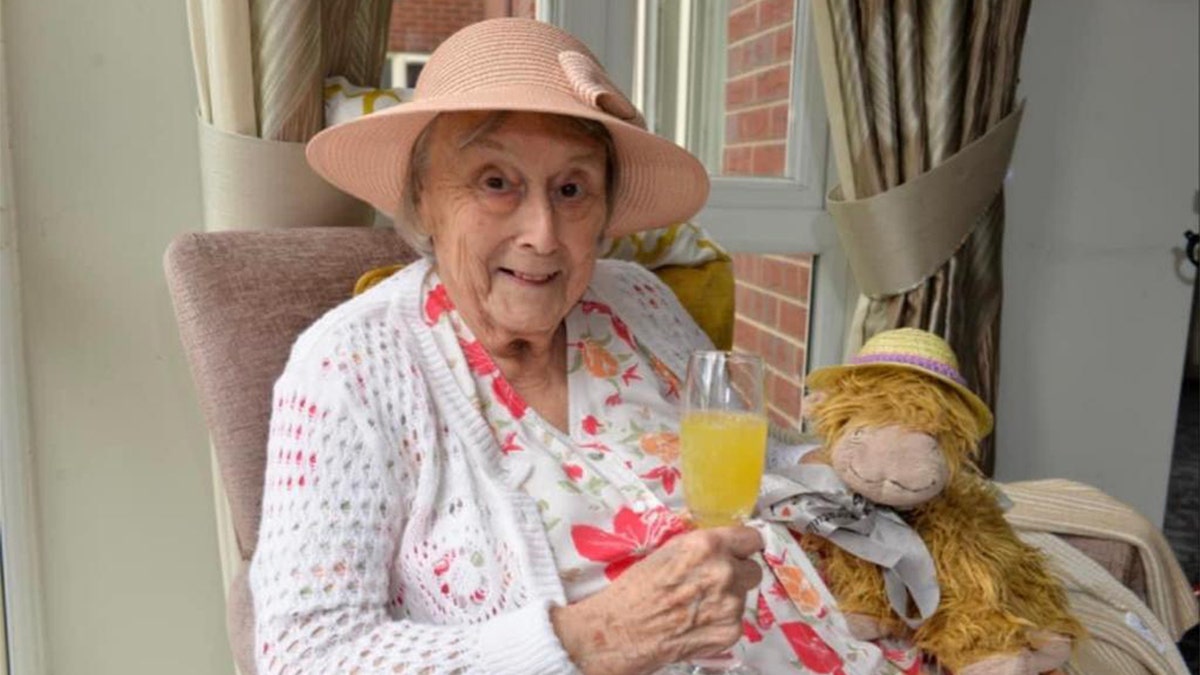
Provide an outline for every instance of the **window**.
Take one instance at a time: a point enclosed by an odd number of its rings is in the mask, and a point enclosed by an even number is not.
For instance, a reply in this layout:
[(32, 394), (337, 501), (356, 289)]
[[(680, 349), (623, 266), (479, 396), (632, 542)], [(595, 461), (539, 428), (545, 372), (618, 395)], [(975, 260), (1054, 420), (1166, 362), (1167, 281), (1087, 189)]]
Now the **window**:
[(651, 129), (693, 151), (707, 167), (712, 178), (712, 196), (696, 220), (734, 254), (738, 312), (734, 347), (761, 354), (768, 365), (768, 397), (774, 421), (798, 426), (803, 377), (811, 368), (840, 361), (848, 299), (854, 297), (848, 270), (823, 204), (826, 187), (826, 120), (815, 50), (810, 33), (808, 3), (803, 0), (639, 0), (629, 3), (578, 3), (561, 1), (539, 3), (540, 16), (568, 29), (585, 40), (643, 112)]
[(417, 80), (424, 65), (429, 59), (429, 53), (391, 52), (387, 56), (387, 61), (383, 81), (383, 88), (405, 88), (410, 89), (415, 88)]

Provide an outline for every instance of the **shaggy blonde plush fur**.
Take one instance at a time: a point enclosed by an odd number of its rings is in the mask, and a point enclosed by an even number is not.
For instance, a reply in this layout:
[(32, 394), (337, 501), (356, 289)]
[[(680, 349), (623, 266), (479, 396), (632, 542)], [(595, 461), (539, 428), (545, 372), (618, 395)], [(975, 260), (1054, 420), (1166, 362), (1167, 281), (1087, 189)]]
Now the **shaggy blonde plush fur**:
[(879, 568), (821, 539), (806, 538), (806, 545), (819, 550), (830, 587), (843, 611), (874, 618), (887, 634), (910, 635), (918, 646), (954, 671), (994, 656), (1038, 651), (1045, 631), (1078, 639), (1086, 633), (1069, 611), (1064, 591), (1048, 572), (1042, 554), (1018, 540), (999, 508), (995, 489), (973, 465), (981, 431), (967, 404), (954, 388), (910, 370), (882, 367), (853, 370), (816, 393), (810, 413), (825, 444), (817, 460), (832, 463), (830, 453), (847, 430), (898, 425), (936, 438), (951, 475), (943, 492), (929, 501), (901, 514), (924, 540), (935, 562), (942, 596), (938, 611), (913, 633), (890, 608)]

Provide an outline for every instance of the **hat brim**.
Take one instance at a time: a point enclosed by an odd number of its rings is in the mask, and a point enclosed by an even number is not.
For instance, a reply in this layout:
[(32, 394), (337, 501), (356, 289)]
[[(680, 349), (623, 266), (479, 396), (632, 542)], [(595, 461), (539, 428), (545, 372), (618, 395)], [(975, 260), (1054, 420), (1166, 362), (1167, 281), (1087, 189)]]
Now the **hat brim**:
[(819, 390), (828, 386), (835, 380), (852, 371), (867, 370), (906, 369), (938, 380), (954, 388), (968, 405), (978, 425), (980, 439), (991, 433), (994, 423), (993, 415), (984, 402), (973, 392), (962, 384), (940, 374), (914, 365), (902, 363), (866, 363), (831, 366), (819, 369), (810, 373), (806, 379), (806, 383), (810, 388)]
[(695, 157), (676, 144), (586, 104), (568, 94), (541, 87), (510, 85), (491, 89), (408, 102), (325, 129), (308, 142), (306, 152), (309, 163), (317, 173), (342, 190), (365, 201), (387, 215), (395, 215), (401, 203), (413, 144), (422, 130), (439, 113), (461, 111), (498, 111), (535, 112), (573, 116), (602, 122), (612, 135), (617, 155), (617, 184), (608, 234), (613, 237), (687, 221), (704, 206), (710, 189), (707, 171)]

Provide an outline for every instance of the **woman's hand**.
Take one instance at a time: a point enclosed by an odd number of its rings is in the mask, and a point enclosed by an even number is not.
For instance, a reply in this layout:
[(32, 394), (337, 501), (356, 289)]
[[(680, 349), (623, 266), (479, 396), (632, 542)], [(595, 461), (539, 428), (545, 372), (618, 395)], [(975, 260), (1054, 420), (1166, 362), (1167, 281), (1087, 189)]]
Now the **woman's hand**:
[(762, 570), (749, 556), (764, 549), (763, 541), (755, 529), (740, 526), (692, 531), (674, 538), (656, 552), (632, 566), (607, 589), (575, 604), (552, 610), (551, 616), (556, 632), (573, 661), (586, 675), (621, 675), (651, 672), (666, 664), (719, 654), (735, 644), (742, 634), (742, 620), (746, 595), (761, 582)]

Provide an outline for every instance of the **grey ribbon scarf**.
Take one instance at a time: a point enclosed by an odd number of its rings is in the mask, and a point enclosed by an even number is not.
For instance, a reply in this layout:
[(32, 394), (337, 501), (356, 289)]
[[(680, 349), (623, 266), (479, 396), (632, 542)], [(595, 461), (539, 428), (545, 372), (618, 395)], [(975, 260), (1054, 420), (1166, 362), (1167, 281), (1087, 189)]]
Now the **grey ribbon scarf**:
[[(917, 628), (936, 611), (940, 602), (940, 590), (933, 560), (923, 541), (895, 511), (872, 503), (861, 495), (851, 492), (829, 465), (802, 464), (777, 468), (763, 476), (759, 502), (759, 517), (764, 520), (783, 524), (797, 532), (820, 535), (851, 554), (878, 565), (882, 570), (886, 592), (893, 610), (912, 628)], [(912, 597), (919, 613), (919, 618), (908, 617), (908, 596)]]

